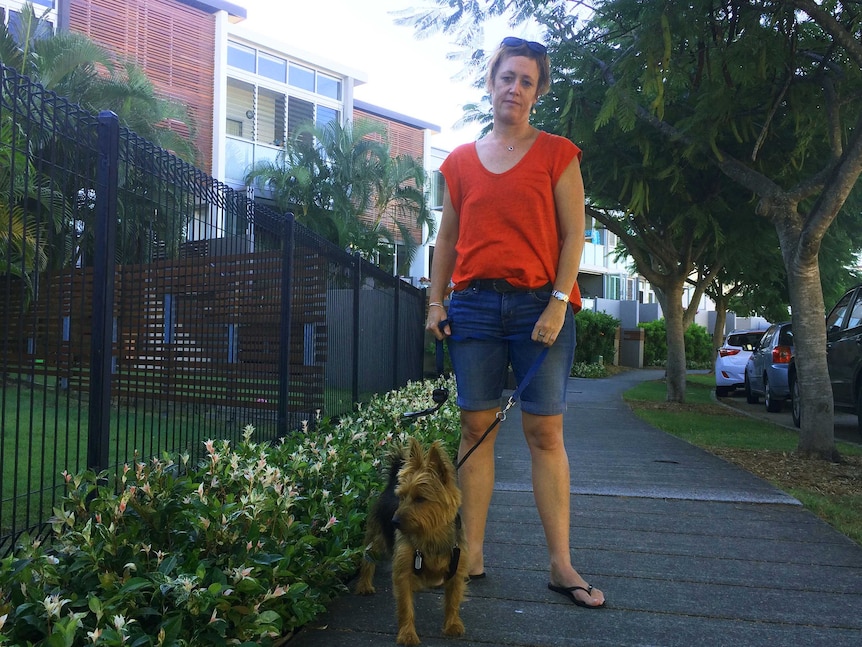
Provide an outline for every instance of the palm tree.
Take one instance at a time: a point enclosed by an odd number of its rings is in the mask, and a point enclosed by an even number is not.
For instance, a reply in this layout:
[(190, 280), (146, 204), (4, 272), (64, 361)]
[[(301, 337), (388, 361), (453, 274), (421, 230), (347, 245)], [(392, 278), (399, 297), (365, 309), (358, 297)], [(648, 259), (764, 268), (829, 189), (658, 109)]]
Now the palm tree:
[(48, 264), (47, 246), (52, 234), (61, 229), (63, 222), (71, 218), (68, 204), (60, 193), (51, 189), (48, 182), (34, 168), (27, 153), (27, 140), (20, 131), (20, 126), (14, 123), (8, 111), (0, 113), (0, 274), (18, 278), (24, 282), (28, 299), (35, 293), (34, 279)]
[(337, 122), (331, 122), (322, 127), (306, 124), (300, 127), (275, 160), (260, 162), (250, 169), (245, 178), (249, 186), (267, 187), (272, 193), (276, 209), (282, 212), (293, 210), (298, 221), (343, 249), (359, 252), (367, 260), (390, 256), (396, 240), (396, 229), (409, 255), (419, 246), (412, 236), (406, 223), (434, 226), (424, 198), (425, 169), (414, 159), (404, 155), (393, 157), (380, 127), (369, 120), (343, 126)]
[(39, 16), (29, 2), (22, 7), (18, 20), (9, 27), (0, 20), (0, 61), (44, 87), (94, 113), (109, 109), (117, 114), (121, 123), (135, 133), (191, 162), (195, 160), (196, 152), (192, 143), (171, 128), (172, 123), (181, 122), (191, 130), (190, 118), (182, 104), (159, 97), (154, 87), (140, 68), (131, 62), (117, 61), (111, 53), (82, 34), (66, 31), (55, 32), (45, 13)]
[[(0, 62), (26, 76), (32, 81), (92, 113), (109, 110), (117, 114), (122, 125), (158, 147), (171, 151), (182, 159), (193, 161), (196, 155), (194, 145), (172, 128), (177, 124), (190, 125), (184, 106), (157, 96), (155, 88), (140, 68), (131, 63), (115, 60), (111, 53), (82, 35), (74, 32), (54, 32), (44, 15), (38, 16), (29, 2), (22, 8), (18, 20), (8, 27), (0, 20)], [(57, 268), (76, 262), (87, 262), (92, 245), (94, 188), (82, 185), (77, 174), (63, 171), (73, 165), (87, 164), (80, 157), (80, 151), (68, 148), (64, 139), (54, 136), (54, 107), (49, 95), (36, 94), (20, 111), (25, 114), (39, 113), (39, 118), (29, 130), (28, 154), (37, 169), (52, 175), (54, 188), (59, 187), (75, 210), (71, 217), (65, 217), (58, 229), (50, 228), (40, 240), (50, 267)], [(122, 175), (125, 183), (121, 236), (127, 236), (117, 244), (118, 261), (139, 262), (147, 260), (147, 251), (155, 244), (163, 244), (166, 250), (176, 250), (182, 235), (183, 219), (191, 216), (187, 205), (177, 205), (173, 189), (157, 178), (141, 173), (133, 163)], [(148, 203), (139, 196), (162, 196), (169, 204)], [(1, 243), (10, 246), (11, 237)], [(41, 108), (34, 101), (46, 102)]]

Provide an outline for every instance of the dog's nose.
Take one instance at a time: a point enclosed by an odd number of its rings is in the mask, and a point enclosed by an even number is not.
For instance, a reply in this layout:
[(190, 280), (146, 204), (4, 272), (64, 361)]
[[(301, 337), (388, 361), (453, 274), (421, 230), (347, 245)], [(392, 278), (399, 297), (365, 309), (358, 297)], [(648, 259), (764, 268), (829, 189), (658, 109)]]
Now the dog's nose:
[(396, 515), (392, 517), (392, 523), (395, 528), (400, 528), (400, 517)]

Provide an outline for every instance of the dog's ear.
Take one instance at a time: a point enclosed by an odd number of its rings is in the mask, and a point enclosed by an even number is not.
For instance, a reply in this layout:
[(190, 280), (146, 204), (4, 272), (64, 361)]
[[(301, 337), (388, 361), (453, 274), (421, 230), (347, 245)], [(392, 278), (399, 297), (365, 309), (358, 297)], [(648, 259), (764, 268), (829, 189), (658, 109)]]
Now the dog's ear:
[(407, 457), (408, 461), (417, 467), (421, 466), (424, 461), (424, 451), (419, 441), (415, 437), (410, 436), (407, 451)]
[(428, 453), (428, 463), (432, 470), (439, 475), (442, 481), (446, 482), (451, 479), (455, 479), (454, 469), (448, 455), (443, 447), (441, 442), (437, 440), (431, 446)]

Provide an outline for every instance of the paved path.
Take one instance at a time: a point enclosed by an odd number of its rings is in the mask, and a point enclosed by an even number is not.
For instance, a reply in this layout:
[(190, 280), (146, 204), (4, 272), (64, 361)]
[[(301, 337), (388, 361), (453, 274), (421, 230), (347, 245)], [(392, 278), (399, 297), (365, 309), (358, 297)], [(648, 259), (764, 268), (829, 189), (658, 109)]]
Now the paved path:
[[(567, 445), (572, 467), (572, 535), (574, 563), (584, 576), (606, 593), (607, 609), (595, 611), (578, 608), (547, 589), (547, 555), (531, 491), (528, 453), (522, 436), (517, 406), (502, 427), (497, 443), (497, 482), (490, 512), (486, 550), (487, 579), (471, 582), (461, 613), (468, 632), (459, 640), (442, 636), (441, 592), (430, 591), (417, 594), (417, 628), (424, 645), (431, 647), (694, 646), (862, 646), (862, 548), (817, 519), (791, 498), (751, 474), (639, 421), (621, 400), (621, 393), (641, 380), (661, 378), (661, 371), (635, 370), (602, 380), (571, 379), (568, 387), (570, 408), (565, 417)], [(329, 611), (290, 640), (290, 647), (374, 647), (395, 645), (396, 621), (387, 568), (376, 573), (377, 594), (370, 597), (347, 595), (332, 602)]]

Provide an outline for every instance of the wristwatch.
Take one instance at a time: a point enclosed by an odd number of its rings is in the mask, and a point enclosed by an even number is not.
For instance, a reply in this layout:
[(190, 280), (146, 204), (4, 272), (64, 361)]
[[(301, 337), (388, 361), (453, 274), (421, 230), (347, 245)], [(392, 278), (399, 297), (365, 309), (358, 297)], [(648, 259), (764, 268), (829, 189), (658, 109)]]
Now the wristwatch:
[(554, 290), (551, 294), (552, 297), (564, 303), (569, 303), (569, 296), (566, 294), (558, 290)]

